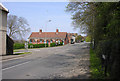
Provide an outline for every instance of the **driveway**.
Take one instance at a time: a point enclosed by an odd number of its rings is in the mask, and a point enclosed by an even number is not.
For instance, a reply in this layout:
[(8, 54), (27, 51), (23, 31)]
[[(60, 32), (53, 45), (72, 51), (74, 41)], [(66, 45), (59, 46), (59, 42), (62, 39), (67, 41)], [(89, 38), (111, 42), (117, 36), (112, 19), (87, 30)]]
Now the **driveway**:
[(64, 46), (56, 47), (45, 48), (35, 49), (29, 49), (30, 52), (32, 52), (32, 54), (26, 56), (21, 58), (16, 59), (3, 62), (2, 71), (2, 75), (3, 79), (51, 79), (49, 78), (53, 79), (57, 78), (58, 79), (71, 79), (75, 78), (84, 79), (88, 79), (90, 75), (89, 68), (89, 47), (88, 49), (89, 43), (77, 43), (75, 44), (69, 44)]

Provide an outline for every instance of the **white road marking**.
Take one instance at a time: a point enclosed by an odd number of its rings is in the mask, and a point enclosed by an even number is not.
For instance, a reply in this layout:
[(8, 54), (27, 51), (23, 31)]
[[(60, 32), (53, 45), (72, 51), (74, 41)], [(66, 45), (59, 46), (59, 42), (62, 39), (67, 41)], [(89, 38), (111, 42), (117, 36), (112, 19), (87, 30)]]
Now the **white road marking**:
[(1, 61), (3, 62), (13, 60), (23, 58), (25, 57), (16, 57), (15, 58), (5, 59)]
[(32, 61), (28, 61), (17, 65), (6, 68), (2, 69), (3, 71), (9, 69), (16, 67), (21, 65), (26, 64)]

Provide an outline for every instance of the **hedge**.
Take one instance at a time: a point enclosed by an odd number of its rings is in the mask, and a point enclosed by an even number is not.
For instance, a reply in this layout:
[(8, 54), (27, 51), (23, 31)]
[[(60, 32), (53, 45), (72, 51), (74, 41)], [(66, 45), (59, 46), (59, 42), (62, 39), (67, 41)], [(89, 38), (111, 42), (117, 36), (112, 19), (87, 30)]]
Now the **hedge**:
[[(120, 62), (119, 60), (120, 54), (120, 39), (115, 39), (113, 40), (105, 40), (101, 41), (98, 43), (97, 48), (95, 51), (97, 55), (101, 58), (101, 62), (104, 67), (106, 68), (105, 72), (105, 76), (109, 77), (110, 78), (118, 78), (120, 74), (120, 64), (119, 66)], [(103, 53), (106, 57), (106, 58), (104, 61), (102, 58)]]
[[(41, 48), (45, 47), (45, 44), (30, 44), (29, 42), (28, 47), (29, 48)], [(14, 45), (14, 49), (24, 49), (25, 47), (24, 43), (15, 43)], [(58, 42), (56, 46), (56, 43), (52, 43), (51, 42), (50, 47), (60, 46), (64, 44), (62, 43), (61, 41), (59, 45)], [(46, 47), (48, 47), (48, 44), (46, 44)]]
[[(45, 44), (28, 44), (28, 48), (40, 48), (45, 47)], [(48, 44), (46, 44), (46, 47), (48, 47)]]
[(63, 44), (61, 41), (59, 45), (59, 43), (55, 44), (57, 43), (52, 43), (51, 42), (50, 47), (60, 46), (64, 45)]
[(25, 47), (24, 43), (15, 43), (14, 45), (14, 49), (24, 49)]

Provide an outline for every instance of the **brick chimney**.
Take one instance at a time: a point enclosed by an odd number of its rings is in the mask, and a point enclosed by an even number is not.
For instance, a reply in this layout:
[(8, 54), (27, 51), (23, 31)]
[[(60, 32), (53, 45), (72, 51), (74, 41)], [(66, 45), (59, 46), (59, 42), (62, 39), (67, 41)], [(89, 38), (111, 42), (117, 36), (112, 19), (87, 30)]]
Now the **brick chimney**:
[(39, 34), (43, 33), (42, 32), (42, 29), (40, 29)]
[(59, 30), (57, 28), (56, 30), (56, 34), (58, 34)]

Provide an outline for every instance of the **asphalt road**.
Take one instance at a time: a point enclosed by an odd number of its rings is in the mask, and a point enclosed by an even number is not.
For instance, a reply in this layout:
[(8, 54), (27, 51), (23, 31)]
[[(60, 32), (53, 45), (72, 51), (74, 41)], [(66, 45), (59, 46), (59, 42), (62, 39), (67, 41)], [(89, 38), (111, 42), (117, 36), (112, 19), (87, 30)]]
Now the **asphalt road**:
[(32, 54), (25, 56), (25, 57), (12, 60), (6, 61), (2, 63), (2, 78), (5, 79), (38, 79), (61, 78), (70, 78), (68, 79), (75, 78), (85, 79), (89, 78), (89, 47), (88, 49), (89, 43), (77, 43), (75, 44), (69, 44), (64, 46), (56, 47), (47, 48), (33, 49), (29, 49), (30, 52), (32, 52)]

